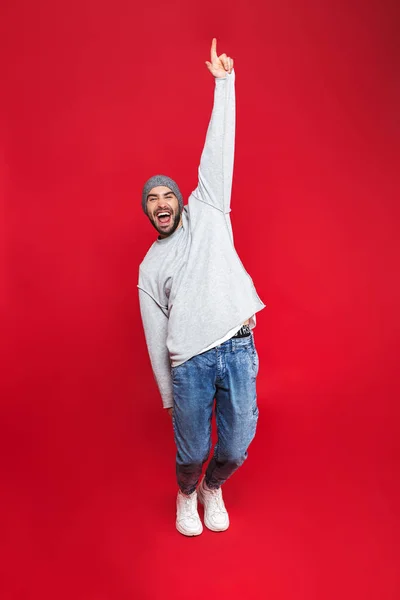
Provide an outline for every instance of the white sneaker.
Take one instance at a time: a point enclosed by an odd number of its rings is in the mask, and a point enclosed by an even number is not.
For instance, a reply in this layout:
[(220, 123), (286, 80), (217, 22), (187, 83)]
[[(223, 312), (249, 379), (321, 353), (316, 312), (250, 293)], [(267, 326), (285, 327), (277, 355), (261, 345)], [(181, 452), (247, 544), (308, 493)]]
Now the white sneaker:
[(225, 531), (229, 526), (229, 516), (223, 501), (221, 488), (217, 489), (210, 489), (206, 487), (204, 476), (198, 488), (198, 496), (199, 500), (204, 507), (204, 522), (207, 528), (213, 531)]
[(203, 527), (198, 514), (197, 507), (197, 492), (195, 491), (189, 495), (185, 495), (179, 489), (177, 497), (177, 505), (176, 528), (182, 534), (188, 536), (196, 536), (201, 534), (203, 530)]

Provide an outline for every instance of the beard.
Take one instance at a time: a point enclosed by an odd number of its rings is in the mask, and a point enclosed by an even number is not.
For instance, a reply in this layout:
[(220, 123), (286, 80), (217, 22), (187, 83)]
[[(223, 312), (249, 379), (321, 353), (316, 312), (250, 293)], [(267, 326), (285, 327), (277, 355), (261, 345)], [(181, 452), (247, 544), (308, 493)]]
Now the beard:
[(160, 236), (164, 237), (168, 237), (173, 234), (178, 227), (181, 218), (181, 214), (178, 210), (178, 212), (172, 214), (172, 220), (168, 228), (160, 228), (157, 222), (157, 219), (152, 215), (148, 215), (150, 221), (153, 226), (159, 234)]

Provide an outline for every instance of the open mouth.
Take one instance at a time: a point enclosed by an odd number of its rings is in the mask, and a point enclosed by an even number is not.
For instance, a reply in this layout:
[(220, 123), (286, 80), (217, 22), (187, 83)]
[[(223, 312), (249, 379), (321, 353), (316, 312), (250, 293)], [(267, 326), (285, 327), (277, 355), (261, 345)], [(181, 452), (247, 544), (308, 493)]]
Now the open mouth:
[(160, 225), (164, 227), (169, 225), (171, 223), (172, 217), (170, 213), (166, 211), (162, 211), (164, 212), (159, 212), (157, 215), (157, 220), (159, 224)]

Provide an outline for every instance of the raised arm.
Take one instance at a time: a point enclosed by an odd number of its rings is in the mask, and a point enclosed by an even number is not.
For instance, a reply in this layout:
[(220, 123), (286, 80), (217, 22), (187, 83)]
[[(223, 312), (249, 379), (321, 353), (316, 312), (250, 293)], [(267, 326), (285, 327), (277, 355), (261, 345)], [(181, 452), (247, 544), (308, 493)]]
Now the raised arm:
[(235, 74), (233, 68), (233, 60), (224, 54), (217, 56), (216, 39), (213, 39), (211, 50), (211, 62), (206, 62), (207, 67), (215, 79), (214, 103), (205, 143), (201, 158), (198, 174), (198, 186), (192, 194), (195, 198), (225, 213), (230, 212), (230, 203), (233, 173), (235, 130)]

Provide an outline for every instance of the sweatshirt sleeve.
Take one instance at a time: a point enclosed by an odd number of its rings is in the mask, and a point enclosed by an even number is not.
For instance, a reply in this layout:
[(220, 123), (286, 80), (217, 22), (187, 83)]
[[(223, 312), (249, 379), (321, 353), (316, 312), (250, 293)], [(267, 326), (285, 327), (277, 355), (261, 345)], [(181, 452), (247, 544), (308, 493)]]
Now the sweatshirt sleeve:
[(168, 325), (168, 319), (161, 308), (151, 296), (142, 289), (139, 288), (139, 295), (140, 309), (144, 330), (147, 345), (153, 372), (161, 395), (164, 408), (169, 408), (173, 406), (173, 399), (171, 369), (169, 355), (166, 344)]
[(230, 212), (230, 204), (233, 172), (235, 133), (235, 74), (234, 70), (223, 79), (218, 77), (215, 81), (214, 104), (198, 172), (198, 186), (192, 195), (197, 199), (225, 213)]

